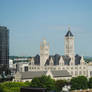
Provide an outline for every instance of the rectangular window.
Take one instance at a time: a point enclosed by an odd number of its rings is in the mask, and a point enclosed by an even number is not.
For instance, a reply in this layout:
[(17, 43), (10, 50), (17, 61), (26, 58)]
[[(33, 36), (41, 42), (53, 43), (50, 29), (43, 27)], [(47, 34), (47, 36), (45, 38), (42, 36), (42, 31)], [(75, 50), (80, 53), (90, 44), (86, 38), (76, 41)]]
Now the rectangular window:
[(28, 72), (28, 67), (27, 66), (25, 67), (24, 68), (25, 73), (27, 70)]
[(75, 75), (78, 75), (78, 73), (79, 72), (75, 71)]
[(73, 75), (73, 71), (71, 71), (72, 76)]
[(83, 72), (84, 76), (86, 73), (84, 70)]
[(79, 72), (80, 76), (82, 73), (80, 70)]

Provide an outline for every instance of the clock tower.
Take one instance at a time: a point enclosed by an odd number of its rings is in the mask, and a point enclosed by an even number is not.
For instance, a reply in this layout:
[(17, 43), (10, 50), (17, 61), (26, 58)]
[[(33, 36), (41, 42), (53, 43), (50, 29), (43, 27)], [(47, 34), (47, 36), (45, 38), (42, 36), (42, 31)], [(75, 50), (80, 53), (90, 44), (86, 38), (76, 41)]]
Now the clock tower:
[(68, 27), (68, 31), (65, 36), (65, 42), (64, 40), (65, 44), (64, 42), (65, 46), (64, 44), (65, 51), (65, 55), (66, 55), (72, 58), (75, 56), (74, 53), (74, 37), (71, 31), (70, 32), (70, 27)]

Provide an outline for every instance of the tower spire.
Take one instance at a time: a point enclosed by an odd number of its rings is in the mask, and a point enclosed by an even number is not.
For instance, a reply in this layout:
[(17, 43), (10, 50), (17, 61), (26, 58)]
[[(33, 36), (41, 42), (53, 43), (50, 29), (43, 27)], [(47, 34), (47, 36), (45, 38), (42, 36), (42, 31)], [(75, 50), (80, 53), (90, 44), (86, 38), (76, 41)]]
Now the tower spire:
[(73, 35), (71, 31), (70, 30), (70, 25), (68, 25), (68, 31), (65, 36), (66, 37), (73, 37)]
[(70, 25), (68, 25), (68, 31), (70, 31)]

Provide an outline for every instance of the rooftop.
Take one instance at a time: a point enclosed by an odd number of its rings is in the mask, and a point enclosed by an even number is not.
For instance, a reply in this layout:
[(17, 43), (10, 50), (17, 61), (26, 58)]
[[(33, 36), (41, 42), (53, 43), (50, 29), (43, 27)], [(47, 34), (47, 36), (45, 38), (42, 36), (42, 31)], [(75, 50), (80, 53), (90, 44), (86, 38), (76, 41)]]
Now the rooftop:
[(68, 27), (68, 31), (65, 36), (66, 37), (73, 36), (72, 32), (70, 30), (70, 26)]

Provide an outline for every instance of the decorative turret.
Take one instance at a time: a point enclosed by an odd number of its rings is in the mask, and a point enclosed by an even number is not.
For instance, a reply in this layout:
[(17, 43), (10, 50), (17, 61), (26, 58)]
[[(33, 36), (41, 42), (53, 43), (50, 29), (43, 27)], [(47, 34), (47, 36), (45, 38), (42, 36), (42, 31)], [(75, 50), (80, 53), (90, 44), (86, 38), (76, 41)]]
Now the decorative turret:
[(34, 65), (34, 58), (32, 58), (31, 61), (31, 65)]
[(59, 62), (59, 65), (63, 66), (64, 65), (64, 61), (61, 55)]
[(83, 57), (82, 55), (80, 62), (80, 64), (84, 64), (85, 62)]
[(68, 27), (68, 31), (65, 36), (65, 47), (64, 45), (65, 51), (65, 55), (72, 57), (74, 57), (74, 37), (70, 30), (70, 27)]
[(70, 63), (71, 67), (73, 65), (75, 65), (75, 57), (71, 57)]
[(45, 65), (47, 58), (48, 60), (49, 54), (49, 44), (45, 41), (47, 40), (43, 40), (40, 45), (40, 65), (43, 66)]
[(51, 58), (49, 62), (49, 65), (54, 65), (54, 63), (52, 57)]

